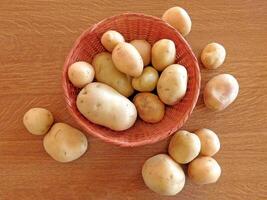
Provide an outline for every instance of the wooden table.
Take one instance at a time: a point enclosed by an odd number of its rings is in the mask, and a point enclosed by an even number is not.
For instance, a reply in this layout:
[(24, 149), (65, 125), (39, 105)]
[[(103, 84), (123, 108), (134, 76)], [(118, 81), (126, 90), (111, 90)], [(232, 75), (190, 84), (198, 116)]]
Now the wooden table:
[(222, 150), (215, 156), (222, 168), (222, 176), (217, 184), (202, 186), (197, 186), (187, 181), (184, 190), (175, 197), (166, 199), (228, 200), (232, 199), (249, 200), (262, 200), (267, 199), (267, 63), (267, 2), (263, 0), (254, 1), (250, 0), (234, 0), (173, 1), (166, 0), (162, 1), (148, 0), (139, 1), (121, 0), (78, 0), (74, 1), (52, 0), (47, 1), (37, 0), (0, 0), (0, 91), (0, 200), (7, 200), (99, 200), (116, 200), (127, 199), (132, 200), (165, 199), (148, 190), (143, 183), (140, 173), (142, 165), (147, 158), (158, 153), (166, 152), (168, 140), (152, 145), (135, 148), (122, 148), (107, 144), (95, 138), (88, 136), (90, 144), (89, 150), (80, 160), (67, 164), (61, 164), (51, 159), (45, 152), (42, 145), (42, 137), (34, 136), (28, 133), (22, 125), (23, 114), (31, 107), (45, 107), (52, 111), (57, 121), (66, 122), (78, 127), (66, 110), (61, 87), (61, 71), (65, 58), (73, 43), (84, 29), (106, 17), (128, 11), (140, 12), (160, 17), (166, 9), (178, 4), (186, 9), (190, 14), (193, 24), (192, 31), (187, 38), (197, 56), (203, 47), (209, 42), (216, 41), (223, 44), (227, 51), (227, 58), (225, 63), (219, 70), (209, 71), (202, 68), (202, 88), (209, 79), (215, 75), (222, 73), (229, 73), (234, 75), (240, 83), (240, 93), (237, 101), (224, 111), (216, 113), (209, 111), (203, 104), (201, 95), (192, 116), (186, 124), (184, 128), (192, 131), (202, 127), (209, 127), (220, 135)]

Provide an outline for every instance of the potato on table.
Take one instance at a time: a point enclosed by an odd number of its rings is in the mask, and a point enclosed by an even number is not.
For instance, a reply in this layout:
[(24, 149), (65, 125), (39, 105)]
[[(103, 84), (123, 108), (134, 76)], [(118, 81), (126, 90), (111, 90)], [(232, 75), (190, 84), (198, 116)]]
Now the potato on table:
[(145, 40), (134, 40), (129, 43), (131, 44), (137, 49), (143, 60), (144, 66), (146, 66), (150, 63), (151, 59), (151, 47), (150, 43), (149, 43)]
[(162, 102), (168, 105), (174, 105), (180, 101), (184, 96), (186, 94), (188, 77), (187, 76), (187, 71), (184, 66), (178, 64), (174, 64), (169, 66), (168, 66), (161, 74), (157, 84), (157, 91), (158, 95)]
[(43, 144), (46, 151), (51, 157), (57, 161), (62, 162), (69, 162), (77, 159), (83, 155), (86, 152), (88, 144), (86, 136), (80, 131), (77, 129), (72, 127), (67, 124), (63, 123), (55, 123), (43, 140)]
[(142, 173), (143, 179), (147, 187), (153, 191), (161, 195), (173, 196), (180, 192), (183, 188), (185, 183), (185, 175), (183, 170), (181, 166), (170, 158), (168, 155), (164, 154), (159, 154), (157, 155), (152, 157), (147, 160), (144, 164), (142, 169)]
[(132, 79), (132, 84), (133, 88), (137, 90), (137, 91), (144, 92), (149, 92), (154, 90), (157, 84), (159, 76), (157, 70), (150, 66), (146, 67), (145, 67), (142, 74), (138, 77)]
[(207, 45), (206, 45), (201, 54), (201, 60), (205, 68), (210, 69), (215, 69), (219, 67), (223, 64), (224, 61), (226, 56), (226, 52), (224, 47), (220, 44), (216, 43), (211, 43)]
[(95, 70), (95, 76), (97, 81), (100, 82), (104, 83), (110, 86), (116, 90), (123, 95), (127, 97), (133, 94), (134, 90), (131, 83), (131, 78), (125, 74), (119, 71), (115, 66), (112, 60), (112, 57), (110, 53), (106, 52), (103, 52), (98, 54), (93, 58), (92, 64)]
[(42, 108), (31, 108), (31, 109), (27, 111), (24, 115), (23, 120), (24, 125), (29, 132), (35, 135), (42, 135), (48, 132), (54, 121), (53, 115), (52, 114), (49, 110)]
[(152, 64), (155, 69), (159, 71), (163, 71), (166, 67), (174, 63), (175, 61), (176, 54), (176, 50), (175, 45), (173, 41), (168, 39), (161, 39), (154, 44), (152, 48)]
[(77, 97), (76, 103), (78, 109), (87, 119), (96, 124), (104, 126), (116, 131), (120, 131), (125, 130), (131, 127), (135, 122), (137, 117), (137, 113), (136, 109), (134, 105), (130, 100), (123, 96), (111, 87), (105, 84), (97, 82), (94, 82), (89, 84), (81, 90)]
[(124, 37), (118, 32), (113, 30), (110, 30), (106, 32), (102, 35), (101, 40), (102, 45), (110, 52), (112, 52), (115, 47), (118, 43), (123, 42), (125, 41)]
[(129, 43), (123, 42), (124, 43), (119, 43), (114, 49), (112, 52), (112, 59), (117, 69), (122, 72), (130, 76), (137, 77), (141, 75), (144, 67), (143, 61), (141, 56), (135, 47)]
[(180, 130), (182, 131), (178, 131), (172, 136), (168, 149), (168, 151), (171, 157), (177, 162), (183, 164), (189, 163), (199, 155), (201, 147), (201, 144), (199, 139), (197, 135), (189, 132), (188, 131)]
[(160, 121), (161, 121), (164, 116), (165, 112), (165, 106), (160, 100), (157, 95), (150, 93), (138, 93), (134, 98), (133, 102), (136, 107), (139, 117), (146, 122), (152, 123), (156, 123)]
[(205, 184), (209, 184), (217, 182), (221, 174), (221, 168), (217, 162), (216, 160), (211, 157), (202, 156), (204, 157), (199, 157), (197, 158), (189, 164), (188, 169), (188, 175), (192, 182), (193, 182), (196, 184), (202, 185)]

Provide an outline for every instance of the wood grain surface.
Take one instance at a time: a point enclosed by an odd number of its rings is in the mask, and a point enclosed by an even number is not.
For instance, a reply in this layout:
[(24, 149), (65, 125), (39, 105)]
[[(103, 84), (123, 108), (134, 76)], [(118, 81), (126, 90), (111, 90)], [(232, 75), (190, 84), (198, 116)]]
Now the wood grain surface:
[[(200, 1), (150, 0), (137, 1), (123, 0), (78, 0), (74, 1), (52, 0), (0, 0), (0, 7), (0, 151), (0, 200), (104, 200), (147, 200), (152, 199), (215, 200), (267, 200), (267, 59), (267, 2), (263, 0), (204, 0)], [(193, 23), (192, 31), (187, 38), (197, 57), (205, 45), (210, 42), (215, 41), (223, 44), (227, 51), (227, 58), (225, 63), (219, 70), (209, 71), (202, 68), (202, 88), (209, 79), (215, 75), (222, 73), (230, 73), (237, 77), (240, 84), (240, 93), (236, 102), (224, 111), (216, 113), (209, 111), (203, 104), (201, 95), (192, 116), (186, 124), (184, 128), (192, 131), (199, 128), (206, 127), (210, 128), (217, 132), (221, 140), (221, 150), (215, 157), (222, 167), (222, 176), (217, 184), (202, 186), (197, 186), (188, 181), (183, 191), (175, 197), (161, 197), (147, 189), (142, 180), (140, 172), (142, 165), (146, 159), (158, 153), (165, 152), (169, 139), (153, 145), (135, 148), (122, 148), (105, 143), (95, 138), (88, 136), (90, 144), (89, 150), (80, 160), (67, 164), (61, 164), (51, 159), (45, 152), (42, 145), (42, 137), (30, 135), (23, 126), (22, 121), (23, 114), (31, 107), (45, 107), (52, 111), (57, 121), (70, 123), (77, 128), (77, 125), (67, 112), (62, 94), (61, 79), (61, 70), (66, 56), (76, 38), (88, 27), (106, 17), (128, 11), (140, 12), (160, 17), (165, 10), (178, 4), (188, 10)]]

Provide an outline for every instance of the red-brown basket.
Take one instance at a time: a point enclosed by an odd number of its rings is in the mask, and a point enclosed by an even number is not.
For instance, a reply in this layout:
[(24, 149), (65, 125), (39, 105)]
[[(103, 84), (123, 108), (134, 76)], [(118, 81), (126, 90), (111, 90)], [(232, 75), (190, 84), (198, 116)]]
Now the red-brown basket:
[[(92, 135), (96, 136), (105, 141), (113, 143), (122, 146), (138, 146), (157, 142), (169, 136), (177, 130), (182, 127), (192, 112), (196, 104), (199, 95), (200, 85), (200, 73), (197, 60), (188, 44), (182, 36), (172, 27), (157, 17), (136, 13), (126, 13), (110, 17), (92, 26), (88, 29), (78, 38), (66, 59), (63, 70), (63, 86), (65, 98), (67, 103), (67, 107), (70, 113), (85, 131)], [(72, 85), (69, 81), (67, 73), (68, 67), (73, 63), (77, 61), (86, 61), (91, 62), (93, 57), (97, 54), (105, 50), (100, 41), (102, 34), (108, 30), (115, 30), (119, 32), (125, 37), (126, 41), (130, 41), (134, 39), (144, 39), (153, 44), (160, 39), (166, 38), (174, 41), (177, 51), (176, 58), (176, 62), (186, 67), (189, 77), (187, 93), (180, 103), (171, 107), (170, 106), (166, 107), (166, 112), (162, 121), (158, 123), (154, 124), (147, 123), (139, 119), (136, 122), (134, 126), (127, 130), (120, 132), (113, 131), (107, 128), (92, 123), (84, 117), (82, 115), (77, 109), (76, 104), (76, 98), (79, 90)]]

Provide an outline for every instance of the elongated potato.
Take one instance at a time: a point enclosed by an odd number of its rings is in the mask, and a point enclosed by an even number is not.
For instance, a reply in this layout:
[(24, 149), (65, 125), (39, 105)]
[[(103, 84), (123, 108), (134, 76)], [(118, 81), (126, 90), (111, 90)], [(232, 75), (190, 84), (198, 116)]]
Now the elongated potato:
[(32, 108), (26, 112), (23, 118), (23, 121), (24, 125), (29, 132), (35, 135), (42, 135), (48, 132), (54, 121), (53, 115), (52, 114), (49, 110), (42, 108)]
[(159, 154), (157, 155), (147, 159), (142, 168), (142, 173), (143, 179), (147, 187), (153, 191), (161, 195), (171, 196), (175, 195), (180, 192), (183, 188), (185, 183), (185, 175), (183, 170), (181, 166), (173, 160), (168, 155), (164, 154)]
[(229, 74), (221, 74), (216, 76), (209, 80), (205, 87), (204, 92), (204, 102), (206, 106), (210, 109), (215, 111), (219, 111), (223, 110), (229, 106), (230, 104), (234, 102), (237, 97), (239, 90), (239, 85), (235, 77)]
[(141, 56), (135, 47), (129, 43), (123, 42), (124, 43), (119, 43), (114, 49), (112, 52), (112, 59), (117, 69), (122, 72), (129, 75), (130, 76), (137, 77), (141, 75), (144, 67), (143, 61)]
[(138, 77), (132, 79), (132, 85), (134, 88), (135, 89), (141, 92), (149, 92), (154, 90), (157, 84), (157, 83), (159, 76), (157, 70), (156, 70), (152, 67), (148, 66), (150, 67), (145, 67), (142, 74)]
[(130, 42), (138, 51), (140, 54), (143, 60), (144, 66), (146, 66), (150, 63), (151, 59), (151, 47), (150, 43), (149, 43), (145, 40), (134, 40)]
[(98, 54), (94, 57), (92, 64), (95, 70), (95, 76), (97, 81), (100, 82), (104, 83), (110, 86), (116, 90), (123, 95), (127, 97), (133, 94), (134, 91), (131, 82), (131, 78), (126, 75), (118, 70), (117, 69), (113, 63), (111, 54), (107, 52), (103, 52)]
[(154, 44), (152, 48), (152, 64), (155, 69), (159, 71), (163, 71), (166, 67), (174, 63), (175, 62), (176, 50), (174, 42), (168, 39), (161, 39)]
[(199, 155), (201, 147), (201, 145), (200, 140), (196, 134), (191, 133), (187, 131), (181, 130), (182, 131), (177, 131), (171, 139), (168, 149), (168, 151), (171, 157), (177, 162), (183, 164), (189, 163), (190, 162)]
[(140, 93), (136, 95), (133, 100), (134, 104), (136, 107), (139, 117), (146, 122), (152, 123), (156, 123), (160, 121), (161, 121), (164, 116), (165, 112), (165, 106), (160, 100), (157, 95), (156, 95), (152, 93)]
[(158, 81), (157, 87), (157, 91), (158, 95), (162, 102), (163, 102), (168, 105), (173, 105), (179, 102), (184, 96), (186, 92), (187, 88), (187, 80), (188, 80), (187, 76), (187, 72), (185, 68), (181, 65), (177, 64), (173, 64), (173, 65), (168, 66), (162, 73)]
[(176, 29), (184, 36), (186, 36), (190, 32), (192, 24), (191, 20), (187, 12), (182, 8), (177, 6), (169, 9), (163, 14), (162, 19), (168, 23)]
[(80, 131), (77, 129), (72, 127), (67, 124), (63, 123), (57, 123), (52, 126), (52, 127), (48, 133), (44, 138), (43, 141), (43, 145), (45, 149), (45, 150), (51, 157), (57, 161), (62, 162), (69, 162), (77, 159), (83, 155), (86, 152), (88, 144), (86, 136)]
[(113, 30), (110, 30), (106, 32), (102, 35), (101, 40), (102, 45), (110, 52), (112, 52), (115, 47), (118, 43), (123, 42), (125, 41), (123, 36), (118, 32)]
[(94, 123), (104, 126), (116, 131), (120, 131), (125, 130), (129, 128), (133, 125), (136, 120), (137, 116), (137, 112), (135, 106), (130, 100), (123, 96), (111, 87), (105, 84), (97, 82), (94, 82), (89, 84), (80, 91), (77, 98), (76, 102), (78, 110), (89, 120)]

